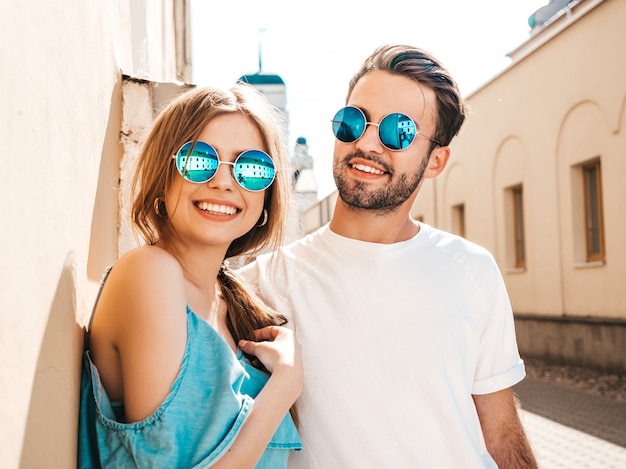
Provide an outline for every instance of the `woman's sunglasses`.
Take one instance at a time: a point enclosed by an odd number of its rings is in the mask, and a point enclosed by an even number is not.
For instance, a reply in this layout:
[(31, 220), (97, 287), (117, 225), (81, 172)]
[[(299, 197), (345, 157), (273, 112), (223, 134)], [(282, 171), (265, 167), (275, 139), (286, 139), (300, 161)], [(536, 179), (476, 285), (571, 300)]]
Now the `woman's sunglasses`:
[(418, 126), (412, 118), (402, 113), (392, 113), (387, 115), (377, 124), (372, 122), (368, 122), (364, 112), (359, 108), (352, 106), (348, 106), (339, 110), (334, 117), (332, 121), (332, 127), (335, 137), (339, 140), (345, 143), (355, 142), (362, 137), (368, 124), (378, 127), (378, 136), (379, 140), (384, 147), (393, 151), (399, 151), (408, 148), (414, 140), (416, 136), (421, 135), (441, 146), (441, 143), (434, 139), (420, 133)]
[(195, 183), (203, 183), (212, 179), (218, 171), (220, 164), (226, 164), (232, 166), (233, 177), (243, 189), (254, 192), (265, 190), (271, 185), (275, 177), (275, 167), (272, 158), (263, 151), (254, 149), (245, 151), (238, 155), (234, 162), (221, 161), (214, 147), (204, 141), (190, 142), (184, 144), (172, 158), (176, 160), (176, 166), (180, 174), (188, 181)]

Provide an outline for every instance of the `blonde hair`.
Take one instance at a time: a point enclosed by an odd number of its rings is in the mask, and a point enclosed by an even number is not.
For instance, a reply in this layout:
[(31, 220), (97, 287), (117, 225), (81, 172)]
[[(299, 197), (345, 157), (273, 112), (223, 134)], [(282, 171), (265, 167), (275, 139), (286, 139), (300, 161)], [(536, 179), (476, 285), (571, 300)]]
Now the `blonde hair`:
[[(169, 104), (158, 116), (139, 156), (137, 169), (132, 185), (133, 201), (131, 215), (136, 228), (148, 244), (154, 244), (160, 239), (166, 242), (176, 235), (163, 204), (159, 203), (164, 197), (177, 173), (171, 156), (186, 142), (196, 141), (210, 120), (225, 113), (241, 113), (252, 121), (259, 129), (267, 153), (271, 155), (276, 167), (275, 181), (265, 192), (264, 208), (267, 212), (267, 222), (263, 224), (264, 214), (250, 231), (233, 241), (227, 251), (225, 258), (244, 255), (253, 256), (267, 247), (276, 252), (282, 243), (291, 187), (289, 177), (287, 153), (284, 141), (283, 120), (278, 110), (271, 105), (262, 94), (250, 85), (240, 83), (227, 90), (209, 87), (193, 89), (183, 94)], [(287, 323), (285, 318), (265, 305), (249, 286), (233, 272), (223, 267), (218, 275), (222, 296), (228, 307), (228, 327), (236, 343), (241, 339), (254, 340), (253, 330), (269, 325)], [(259, 362), (255, 361), (255, 366), (262, 367)]]

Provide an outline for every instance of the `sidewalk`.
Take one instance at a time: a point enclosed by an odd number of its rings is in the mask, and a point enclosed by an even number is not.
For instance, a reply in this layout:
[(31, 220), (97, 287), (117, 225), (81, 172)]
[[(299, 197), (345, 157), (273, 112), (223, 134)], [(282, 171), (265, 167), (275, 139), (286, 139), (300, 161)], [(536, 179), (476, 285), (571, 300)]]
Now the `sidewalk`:
[(541, 469), (626, 469), (626, 402), (592, 394), (584, 390), (564, 384), (528, 377), (513, 388), (523, 407), (521, 418)]

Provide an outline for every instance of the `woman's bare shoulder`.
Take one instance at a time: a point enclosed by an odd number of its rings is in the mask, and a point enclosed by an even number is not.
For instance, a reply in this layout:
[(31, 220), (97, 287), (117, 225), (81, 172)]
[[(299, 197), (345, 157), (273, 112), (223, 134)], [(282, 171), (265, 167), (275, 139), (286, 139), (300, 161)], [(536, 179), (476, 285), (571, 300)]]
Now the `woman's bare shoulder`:
[(157, 273), (166, 268), (166, 274), (170, 269), (182, 273), (180, 265), (174, 256), (165, 250), (159, 247), (151, 245), (149, 246), (145, 245), (134, 248), (122, 255), (115, 265), (115, 269), (142, 269), (159, 268)]
[(114, 265), (104, 286), (101, 299), (102, 309), (107, 310), (107, 316), (113, 316), (127, 324), (132, 321), (134, 316), (152, 315), (158, 312), (165, 320), (163, 313), (171, 309), (177, 310), (185, 305), (184, 279), (182, 269), (176, 258), (166, 251), (155, 246), (140, 246), (125, 253)]

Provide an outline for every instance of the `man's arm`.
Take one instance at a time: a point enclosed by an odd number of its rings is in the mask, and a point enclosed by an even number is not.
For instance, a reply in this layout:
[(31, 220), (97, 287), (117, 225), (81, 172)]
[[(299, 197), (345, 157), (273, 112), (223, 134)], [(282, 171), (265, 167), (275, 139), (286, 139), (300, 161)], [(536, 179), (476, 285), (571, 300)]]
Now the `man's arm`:
[(476, 407), (488, 451), (500, 468), (523, 469), (538, 469), (537, 463), (519, 418), (516, 399), (511, 388), (508, 388), (497, 392), (483, 395), (473, 395), (474, 402)]

